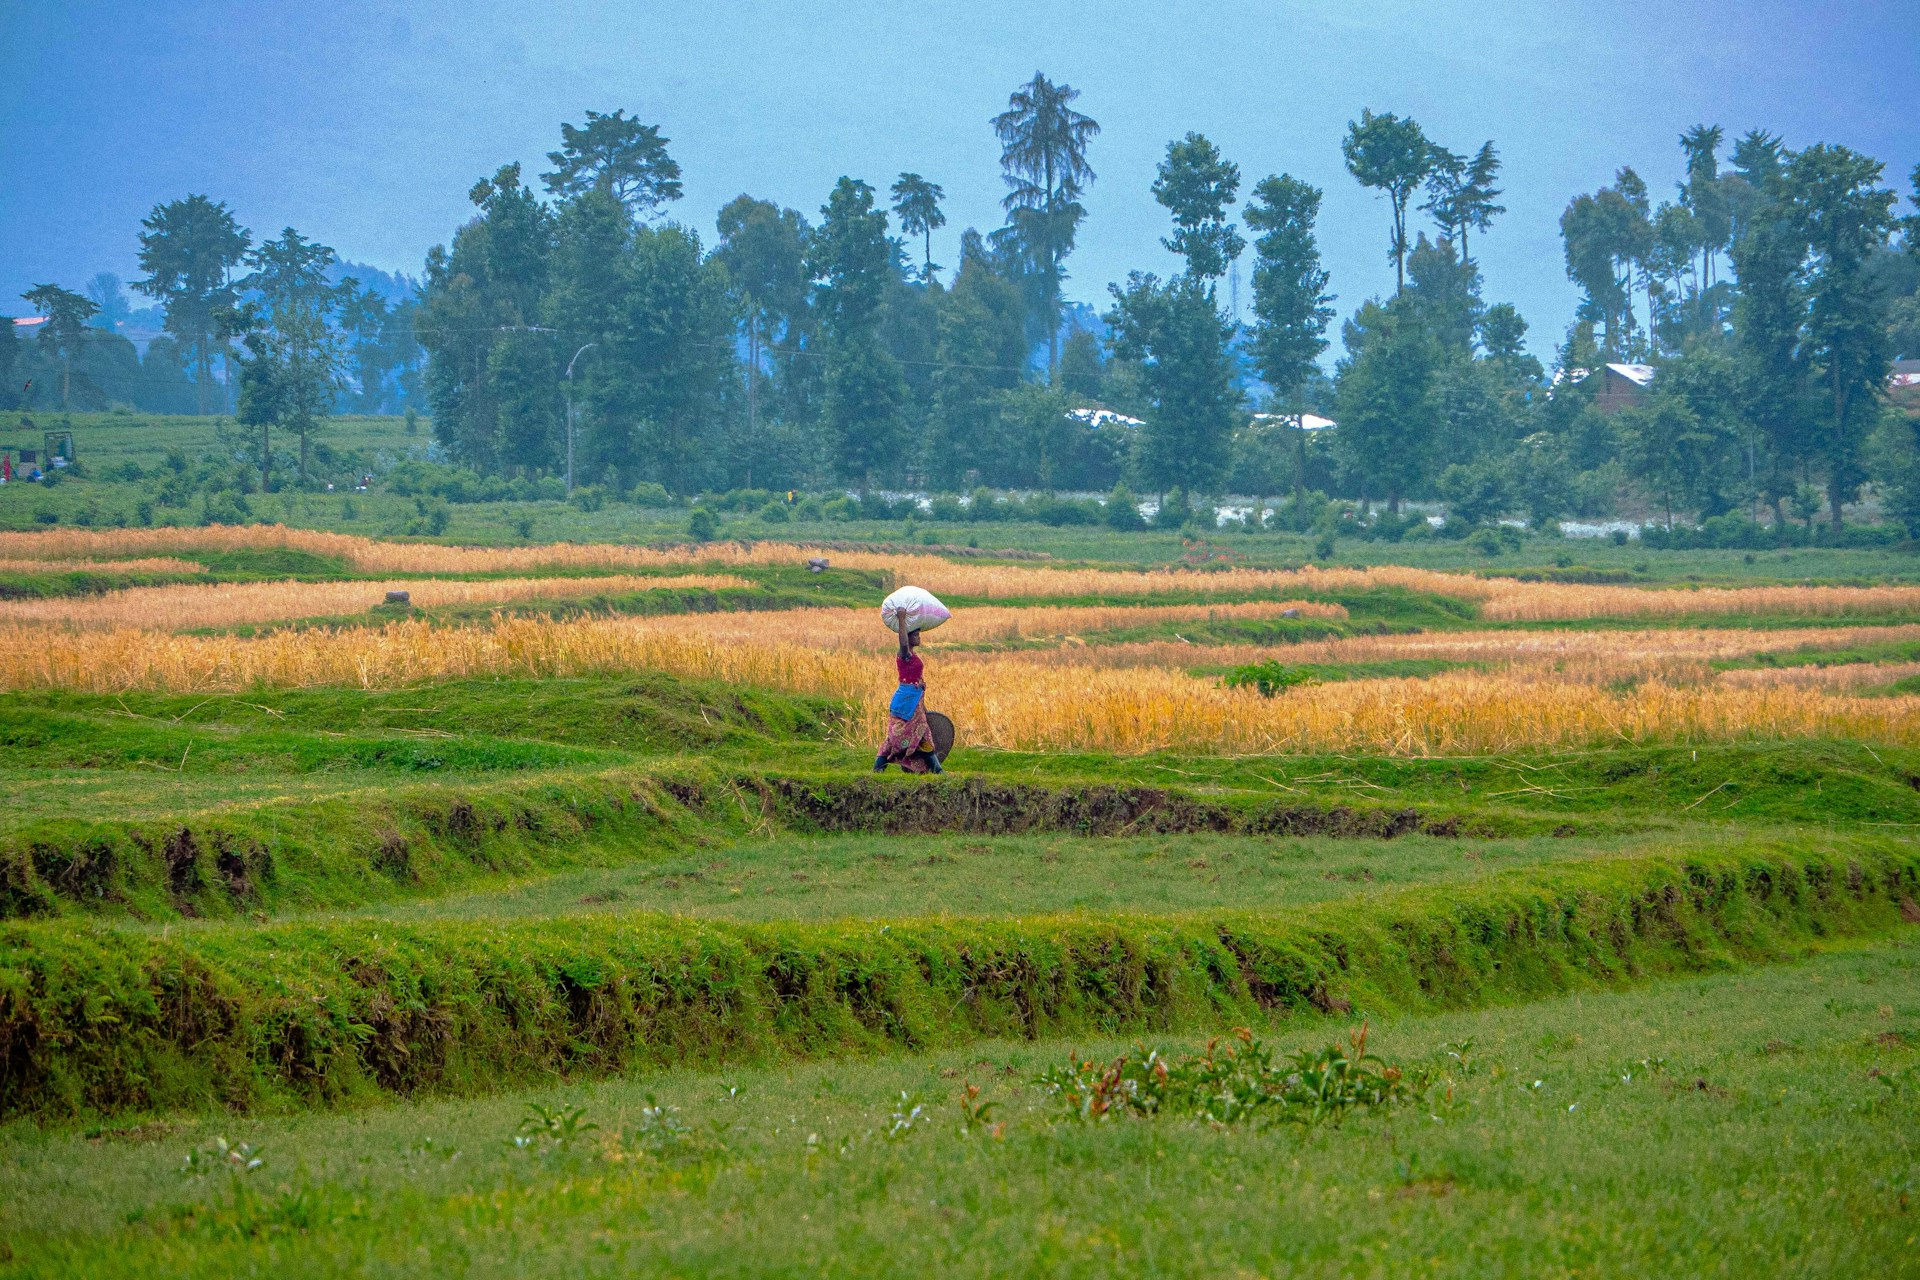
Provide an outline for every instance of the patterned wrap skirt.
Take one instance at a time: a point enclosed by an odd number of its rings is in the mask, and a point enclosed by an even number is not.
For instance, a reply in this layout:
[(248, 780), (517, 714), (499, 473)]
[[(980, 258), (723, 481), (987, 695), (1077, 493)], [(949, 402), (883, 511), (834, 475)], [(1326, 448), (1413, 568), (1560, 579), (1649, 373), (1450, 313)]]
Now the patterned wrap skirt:
[(930, 771), (929, 764), (915, 753), (935, 751), (935, 744), (926, 718), (925, 707), (917, 706), (910, 720), (889, 715), (887, 736), (879, 753), (880, 757), (891, 763), (896, 763), (910, 773), (925, 773)]

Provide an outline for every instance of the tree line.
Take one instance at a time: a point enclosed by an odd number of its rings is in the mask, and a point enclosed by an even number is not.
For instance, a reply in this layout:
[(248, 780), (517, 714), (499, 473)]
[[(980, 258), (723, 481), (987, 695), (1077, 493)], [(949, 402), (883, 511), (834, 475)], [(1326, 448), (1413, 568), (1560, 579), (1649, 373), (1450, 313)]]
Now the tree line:
[[(215, 360), (235, 362), (242, 419), (261, 426), (260, 466), (270, 469), (271, 429), (293, 432), (303, 475), (309, 434), (329, 411), (390, 384), (418, 340), (439, 456), (486, 476), (559, 476), (609, 492), (821, 489), (1008, 489), (1293, 496), (1297, 512), (1335, 495), (1394, 526), (1407, 499), (1442, 499), (1465, 526), (1517, 512), (1535, 521), (1608, 514), (1633, 496), (1667, 517), (1762, 512), (1840, 529), (1841, 511), (1876, 480), (1890, 510), (1920, 527), (1920, 440), (1886, 390), (1892, 358), (1920, 354), (1920, 237), (1874, 159), (1829, 143), (1794, 150), (1761, 130), (1734, 140), (1703, 124), (1679, 138), (1681, 179), (1661, 201), (1631, 167), (1570, 202), (1560, 220), (1567, 274), (1582, 298), (1549, 365), (1527, 353), (1527, 324), (1510, 304), (1488, 301), (1474, 252), (1503, 215), (1501, 154), (1490, 139), (1454, 152), (1409, 117), (1363, 110), (1339, 144), (1348, 173), (1383, 199), (1393, 292), (1363, 301), (1343, 321), (1340, 359), (1325, 367), (1336, 300), (1316, 243), (1322, 191), (1283, 171), (1243, 185), (1242, 169), (1199, 132), (1168, 142), (1151, 188), (1181, 269), (1113, 283), (1101, 313), (1063, 302), (1101, 126), (1079, 108), (1079, 91), (1036, 73), (992, 120), (1006, 185), (1001, 226), (963, 231), (952, 267), (933, 262), (933, 232), (946, 225), (941, 185), (912, 170), (883, 187), (843, 176), (811, 213), (743, 193), (720, 209), (711, 238), (670, 216), (683, 176), (661, 129), (616, 110), (567, 125), (537, 180), (510, 163), (472, 186), (472, 216), (428, 256), (420, 297), (396, 307), (327, 274), (335, 255), (291, 229), (256, 245), (225, 206), (196, 195), (155, 209), (141, 236), (142, 291), (166, 302), (170, 352), (205, 398)], [(89, 299), (44, 285), (27, 300), (50, 318), (30, 347), (66, 402)], [(1219, 298), (1228, 271), (1250, 257), (1250, 317), (1242, 324)], [(1601, 396), (1609, 363), (1632, 367), (1638, 389), (1623, 408)], [(1333, 419), (1336, 429), (1304, 430), (1307, 413)]]

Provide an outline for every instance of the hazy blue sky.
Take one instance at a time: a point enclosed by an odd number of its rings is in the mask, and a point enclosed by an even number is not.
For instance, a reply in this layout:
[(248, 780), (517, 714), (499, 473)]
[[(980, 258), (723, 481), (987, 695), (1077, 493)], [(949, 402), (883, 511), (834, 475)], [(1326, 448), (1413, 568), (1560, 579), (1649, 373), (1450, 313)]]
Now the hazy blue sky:
[(77, 288), (99, 269), (134, 277), (137, 222), (155, 202), (197, 191), (228, 201), (256, 235), (291, 224), (358, 260), (409, 272), (467, 216), (470, 183), (509, 159), (539, 173), (564, 121), (621, 106), (662, 125), (686, 177), (686, 196), (670, 213), (710, 237), (717, 207), (744, 190), (814, 215), (841, 173), (883, 186), (908, 168), (945, 185), (951, 225), (936, 240), (936, 260), (952, 263), (960, 227), (998, 225), (1001, 188), (989, 118), (1037, 67), (1083, 90), (1080, 106), (1104, 126), (1069, 296), (1103, 304), (1106, 284), (1137, 268), (1165, 270), (1164, 215), (1147, 190), (1167, 140), (1199, 129), (1240, 164), (1247, 181), (1286, 170), (1326, 188), (1321, 237), (1342, 312), (1390, 286), (1385, 207), (1343, 172), (1338, 139), (1362, 107), (1413, 114), (1435, 139), (1462, 151), (1492, 137), (1505, 157), (1508, 214), (1475, 243), (1490, 299), (1518, 303), (1543, 354), (1563, 334), (1575, 295), (1564, 274), (1556, 218), (1568, 200), (1631, 163), (1663, 197), (1680, 172), (1676, 135), (1697, 121), (1778, 130), (1793, 145), (1839, 141), (1882, 159), (1900, 190), (1920, 153), (1920, 11), (1914, 0), (1819, 4), (1511, 0), (1491, 3), (979, 2), (948, 4), (709, 0), (703, 4), (165, 0), (0, 0), (0, 312), (19, 309), (18, 290), (45, 279)]

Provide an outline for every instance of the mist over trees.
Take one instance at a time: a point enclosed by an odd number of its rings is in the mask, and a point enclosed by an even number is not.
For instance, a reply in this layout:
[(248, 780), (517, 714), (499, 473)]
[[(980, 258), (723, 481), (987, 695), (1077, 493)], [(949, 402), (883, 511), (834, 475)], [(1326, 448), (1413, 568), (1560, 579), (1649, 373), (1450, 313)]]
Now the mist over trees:
[[(373, 278), (291, 228), (260, 243), (225, 204), (198, 193), (157, 205), (141, 226), (136, 291), (165, 310), (143, 358), (119, 331), (135, 314), (117, 277), (98, 275), (81, 292), (46, 283), (22, 299), (44, 323), (0, 326), (0, 396), (31, 408), (144, 407), (238, 415), (269, 486), (276, 431), (289, 436), (291, 483), (308, 478), (312, 441), (331, 413), (427, 409), (436, 461), (507, 481), (560, 477), (612, 498), (744, 490), (1017, 490), (1161, 496), (1173, 522), (1201, 495), (1291, 496), (1276, 520), (1326, 527), (1335, 500), (1352, 530), (1389, 538), (1424, 529), (1406, 503), (1443, 502), (1451, 530), (1641, 511), (1668, 527), (1740, 516), (1843, 535), (1842, 512), (1871, 488), (1886, 511), (1920, 531), (1920, 408), (1889, 389), (1894, 360), (1920, 357), (1920, 226), (1872, 158), (1823, 142), (1795, 150), (1764, 130), (1687, 129), (1653, 182), (1627, 164), (1569, 201), (1559, 221), (1566, 274), (1580, 298), (1547, 362), (1528, 354), (1528, 322), (1489, 292), (1473, 250), (1500, 232), (1506, 174), (1494, 139), (1452, 148), (1406, 115), (1366, 110), (1328, 148), (1381, 204), (1392, 293), (1340, 301), (1317, 247), (1323, 192), (1289, 172), (1250, 171), (1198, 131), (1169, 140), (1151, 185), (1179, 271), (1129, 273), (1099, 312), (1064, 301), (1101, 133), (1077, 89), (1036, 72), (990, 120), (1006, 185), (1001, 226), (961, 229), (952, 267), (934, 261), (934, 234), (948, 225), (944, 187), (909, 158), (890, 183), (845, 174), (804, 209), (748, 192), (725, 203), (709, 232), (675, 217), (684, 175), (661, 128), (617, 110), (565, 124), (537, 180), (508, 163), (472, 186), (470, 217), (428, 255), (421, 283)], [(1220, 284), (1245, 259), (1252, 279), (1247, 323), (1222, 306)], [(1061, 518), (1097, 518), (1092, 507), (1061, 503)]]

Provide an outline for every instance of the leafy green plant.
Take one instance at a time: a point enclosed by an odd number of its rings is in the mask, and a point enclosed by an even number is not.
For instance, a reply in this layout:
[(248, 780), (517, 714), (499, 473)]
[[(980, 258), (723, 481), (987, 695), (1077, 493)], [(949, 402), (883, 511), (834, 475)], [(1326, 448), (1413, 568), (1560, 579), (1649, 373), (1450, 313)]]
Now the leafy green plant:
[(1306, 1129), (1339, 1124), (1356, 1111), (1386, 1111), (1417, 1094), (1406, 1072), (1366, 1051), (1368, 1028), (1364, 1022), (1346, 1041), (1278, 1057), (1246, 1027), (1225, 1044), (1211, 1040), (1203, 1054), (1174, 1059), (1144, 1048), (1105, 1063), (1071, 1057), (1067, 1065), (1043, 1072), (1034, 1082), (1059, 1104), (1066, 1118), (1092, 1122), (1124, 1116), (1186, 1115), (1223, 1126), (1256, 1120), (1264, 1124), (1291, 1123)]
[(235, 1175), (253, 1174), (265, 1166), (263, 1151), (247, 1143), (230, 1144), (225, 1137), (216, 1137), (211, 1142), (189, 1152), (183, 1161), (182, 1172), (188, 1176), (203, 1177), (222, 1170)]
[(890, 1141), (898, 1141), (912, 1133), (928, 1119), (927, 1108), (916, 1096), (906, 1091), (902, 1091), (895, 1109), (891, 1114), (885, 1136)]
[(1265, 697), (1271, 697), (1290, 688), (1317, 682), (1317, 678), (1308, 670), (1274, 661), (1243, 665), (1230, 670), (1223, 678), (1223, 684), (1230, 688), (1253, 687)]
[(586, 1120), (586, 1109), (581, 1106), (564, 1105), (556, 1108), (550, 1108), (532, 1102), (510, 1141), (513, 1148), (521, 1150), (565, 1150), (600, 1127), (596, 1123)]
[(663, 1157), (680, 1152), (691, 1143), (691, 1128), (681, 1118), (677, 1107), (659, 1103), (650, 1092), (636, 1124), (626, 1133), (627, 1145), (656, 1157)]
[(963, 1131), (970, 1133), (985, 1129), (996, 1138), (1004, 1136), (1004, 1125), (991, 1119), (997, 1104), (991, 1100), (981, 1100), (981, 1087), (966, 1081), (963, 1085), (959, 1102), (961, 1110)]

